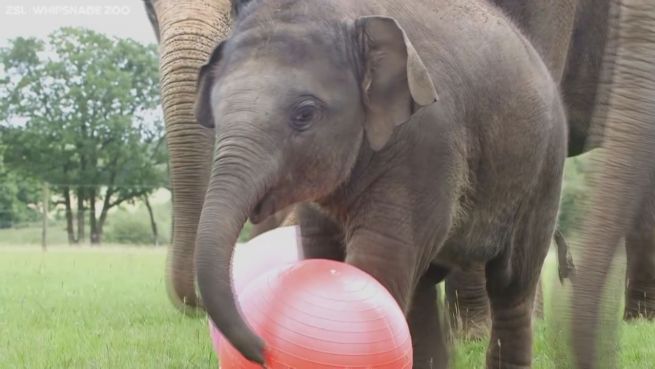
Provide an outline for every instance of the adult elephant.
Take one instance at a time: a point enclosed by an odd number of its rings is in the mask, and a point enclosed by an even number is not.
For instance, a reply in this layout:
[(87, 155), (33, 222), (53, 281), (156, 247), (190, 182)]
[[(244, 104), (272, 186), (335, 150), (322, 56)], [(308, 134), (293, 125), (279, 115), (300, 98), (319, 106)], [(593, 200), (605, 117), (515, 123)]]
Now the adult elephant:
[[(624, 237), (641, 251), (628, 257), (628, 279), (632, 273), (629, 268), (634, 268), (635, 280), (628, 280), (628, 297), (633, 297), (631, 291), (636, 291), (636, 297), (646, 302), (640, 306), (652, 309), (655, 275), (654, 219), (655, 187), (655, 0), (627, 0), (610, 3), (609, 12), (611, 21), (608, 36), (608, 47), (604, 55), (602, 72), (603, 80), (598, 97), (599, 107), (596, 111), (597, 124), (603, 127), (601, 151), (596, 159), (590, 214), (582, 227), (581, 243), (582, 257), (573, 296), (573, 346), (578, 368), (589, 369), (600, 367), (598, 356), (598, 319), (603, 289), (617, 248)], [(634, 253), (628, 244), (628, 253)]]
[(170, 162), (170, 172), (173, 197), (173, 230), (172, 244), (169, 250), (166, 277), (170, 297), (175, 306), (186, 312), (192, 312), (203, 306), (196, 292), (194, 257), (196, 234), (209, 177), (214, 138), (213, 132), (198, 125), (194, 116), (193, 107), (195, 102), (198, 70), (207, 60), (217, 41), (223, 39), (229, 31), (231, 4), (229, 0), (200, 1), (196, 0), (143, 0), (160, 45), (160, 60), (161, 92)]
[[(518, 22), (540, 51), (554, 76), (559, 77), (570, 127), (569, 156), (575, 156), (600, 146), (596, 168), (602, 178), (597, 193), (612, 191), (614, 200), (623, 199), (620, 206), (604, 197), (587, 219), (586, 225), (596, 224), (601, 216), (607, 221), (611, 219), (622, 219), (600, 233), (609, 237), (588, 249), (603, 249), (597, 245), (619, 244), (616, 240), (625, 238), (627, 260), (625, 318), (630, 319), (641, 316), (655, 318), (655, 199), (655, 186), (652, 180), (655, 155), (647, 156), (655, 145), (651, 131), (655, 122), (651, 109), (655, 103), (655, 74), (649, 74), (655, 63), (655, 0), (558, 0), (551, 2), (538, 1), (492, 0)], [(623, 164), (635, 167), (637, 179), (622, 175)], [(617, 187), (622, 182), (630, 182), (631, 186)], [(617, 226), (622, 229), (620, 233), (613, 233)], [(638, 136), (642, 138), (634, 142), (629, 140)], [(619, 146), (615, 143), (617, 139), (623, 143)], [(584, 227), (586, 233), (591, 228)]]
[[(554, 77), (559, 81), (568, 112), (570, 132), (569, 156), (575, 156), (599, 146), (604, 134), (607, 142), (605, 151), (612, 154), (602, 157), (598, 169), (624, 162), (639, 166), (644, 163), (642, 177), (624, 189), (612, 188), (614, 196), (625, 195), (623, 206), (632, 209), (630, 221), (621, 221), (621, 237), (625, 237), (627, 259), (625, 318), (655, 317), (655, 214), (655, 186), (643, 185), (648, 177), (649, 163), (640, 162), (642, 151), (649, 148), (629, 141), (616, 151), (611, 143), (619, 122), (621, 131), (636, 128), (630, 134), (639, 134), (650, 128), (646, 118), (653, 101), (652, 75), (640, 80), (629, 74), (630, 80), (622, 75), (626, 63), (647, 70), (652, 66), (655, 43), (652, 35), (655, 12), (651, 1), (573, 0), (539, 1), (491, 0), (514, 19), (529, 36), (549, 67)], [(458, 314), (465, 327), (481, 327), (489, 321), (483, 268), (474, 270), (456, 272), (447, 282), (450, 300), (457, 296)], [(625, 124), (626, 110), (634, 108), (626, 104), (623, 88), (627, 81), (639, 84), (628, 87), (634, 91), (644, 91), (634, 113), (646, 123)], [(589, 224), (599, 222), (593, 218), (603, 213), (614, 219), (622, 216), (621, 207), (603, 198), (589, 220)], [(630, 180), (623, 178), (612, 181), (603, 180), (599, 193), (608, 191), (616, 182)], [(602, 245), (614, 242), (608, 228), (602, 233), (609, 237)], [(628, 140), (632, 137), (624, 133), (618, 138)], [(647, 132), (640, 140), (644, 142), (649, 137)], [(616, 176), (618, 169), (606, 176)], [(639, 206), (630, 205), (637, 198)], [(632, 9), (639, 9), (633, 15)]]

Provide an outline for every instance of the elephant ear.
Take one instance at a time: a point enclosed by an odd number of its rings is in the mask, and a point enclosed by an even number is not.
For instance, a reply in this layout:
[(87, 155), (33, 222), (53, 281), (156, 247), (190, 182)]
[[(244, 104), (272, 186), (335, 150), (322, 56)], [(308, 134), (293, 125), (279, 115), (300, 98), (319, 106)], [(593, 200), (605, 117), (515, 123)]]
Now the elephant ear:
[(208, 62), (200, 68), (198, 76), (197, 89), (197, 94), (195, 106), (195, 116), (198, 123), (207, 128), (214, 128), (214, 121), (211, 102), (211, 94), (215, 79), (214, 69), (222, 57), (224, 42), (221, 42), (213, 51)]
[(412, 114), (420, 108), (431, 104), (439, 99), (429, 74), (423, 62), (401, 26), (393, 18), (378, 16), (366, 16), (358, 19), (355, 26), (363, 43), (363, 57), (365, 71), (362, 86), (367, 116), (364, 128), (371, 148), (377, 151), (383, 148), (392, 136), (395, 127), (409, 120)]
[(238, 16), (240, 12), (246, 4), (247, 4), (251, 2), (251, 0), (233, 0), (231, 1), (232, 5), (232, 13), (234, 17)]

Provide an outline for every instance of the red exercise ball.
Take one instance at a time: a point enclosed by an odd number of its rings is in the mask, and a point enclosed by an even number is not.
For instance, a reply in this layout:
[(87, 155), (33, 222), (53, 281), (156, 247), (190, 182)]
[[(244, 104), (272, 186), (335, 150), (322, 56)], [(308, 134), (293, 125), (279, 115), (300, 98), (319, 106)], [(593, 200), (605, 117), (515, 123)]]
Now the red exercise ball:
[[(282, 267), (264, 275), (248, 285), (239, 297), (241, 311), (250, 325), (266, 342), (267, 369), (335, 369), (339, 368), (382, 369), (408, 369), (412, 367), (412, 345), (408, 327), (403, 313), (388, 291), (370, 275), (348, 264), (327, 260), (312, 259), (298, 262), (292, 266)], [(260, 369), (261, 367), (244, 359), (226, 340), (220, 344), (220, 369)]]
[[(301, 246), (299, 230), (299, 226), (288, 226), (277, 228), (261, 234), (245, 243), (236, 245), (232, 259), (231, 275), (233, 288), (237, 297), (251, 281), (275, 268), (294, 263), (301, 259)], [(218, 355), (220, 343), (223, 339), (211, 320), (209, 320), (209, 327), (214, 349)]]
[(232, 259), (232, 279), (233, 287), (236, 293), (240, 294), (251, 281), (277, 267), (294, 263), (301, 259), (301, 252), (300, 231), (298, 226), (287, 226), (278, 228), (265, 232), (245, 243), (235, 247), (234, 253)]

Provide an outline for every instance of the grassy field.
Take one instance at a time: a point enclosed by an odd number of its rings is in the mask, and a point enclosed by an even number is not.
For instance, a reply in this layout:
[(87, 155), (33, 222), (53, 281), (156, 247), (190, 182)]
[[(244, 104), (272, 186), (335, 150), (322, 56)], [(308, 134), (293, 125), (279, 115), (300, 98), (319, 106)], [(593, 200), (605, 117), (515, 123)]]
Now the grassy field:
[[(42, 241), (42, 237), (40, 225), (30, 225), (19, 228), (0, 229), (0, 247), (10, 246), (19, 244), (22, 245), (40, 245)], [(51, 245), (63, 245), (68, 242), (66, 232), (63, 225), (57, 225), (48, 227), (47, 239), (47, 243)]]
[[(36, 369), (59, 368), (141, 368), (217, 368), (217, 361), (211, 347), (205, 318), (188, 318), (174, 310), (167, 299), (163, 277), (165, 255), (162, 249), (145, 248), (106, 248), (92, 249), (54, 248), (44, 254), (34, 247), (0, 247), (0, 364), (0, 368), (25, 368)], [(650, 369), (655, 368), (655, 325), (642, 322), (623, 325), (620, 354), (621, 368)], [(557, 352), (556, 345), (563, 339), (552, 331), (551, 325), (542, 322), (537, 325), (534, 369), (564, 368), (556, 362)], [(456, 369), (484, 368), (484, 343), (459, 342), (454, 358)]]

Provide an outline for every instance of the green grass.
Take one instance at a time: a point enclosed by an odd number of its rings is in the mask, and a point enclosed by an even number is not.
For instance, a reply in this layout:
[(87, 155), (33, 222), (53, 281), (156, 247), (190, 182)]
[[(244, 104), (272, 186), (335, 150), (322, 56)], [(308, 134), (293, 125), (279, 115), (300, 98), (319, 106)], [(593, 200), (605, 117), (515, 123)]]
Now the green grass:
[[(56, 247), (44, 254), (34, 247), (2, 247), (0, 253), (0, 368), (109, 368), (113, 369), (132, 368), (217, 368), (217, 362), (210, 344), (206, 319), (202, 317), (192, 318), (184, 316), (173, 308), (167, 299), (163, 277), (165, 257), (163, 249), (143, 248), (118, 248), (104, 247), (100, 249)], [(623, 325), (620, 367), (630, 369), (652, 369), (655, 362), (655, 324), (639, 322)], [(553, 325), (541, 322), (536, 325), (534, 359), (534, 369), (559, 369), (556, 344), (563, 339), (552, 332)], [(484, 355), (486, 342), (460, 342), (454, 355), (455, 369), (484, 368)], [(548, 269), (546, 279), (553, 278), (552, 270)], [(547, 301), (546, 314), (552, 313)], [(547, 285), (548, 292), (557, 285)]]
[[(24, 227), (14, 228), (0, 229), (0, 246), (23, 245), (40, 245), (42, 241), (41, 238), (41, 225), (33, 224)], [(50, 225), (48, 228), (47, 239), (47, 243), (53, 245), (61, 245), (66, 244), (68, 240), (64, 225)]]
[(14, 369), (85, 368), (217, 368), (208, 337), (206, 318), (189, 318), (176, 311), (168, 301), (162, 274), (165, 258), (164, 251), (142, 248), (72, 249), (58, 248), (44, 254), (34, 249), (0, 248), (0, 367)]
[[(655, 324), (642, 321), (631, 323), (624, 323), (621, 335), (621, 351), (619, 361), (619, 368), (626, 369), (653, 369), (655, 365)], [(562, 363), (560, 349), (555, 347), (559, 343), (548, 337), (550, 326), (541, 321), (536, 324), (535, 335), (535, 342), (533, 352), (533, 369), (564, 369), (570, 367), (566, 363)], [(484, 358), (487, 342), (460, 342), (454, 354), (455, 369), (484, 369)]]

